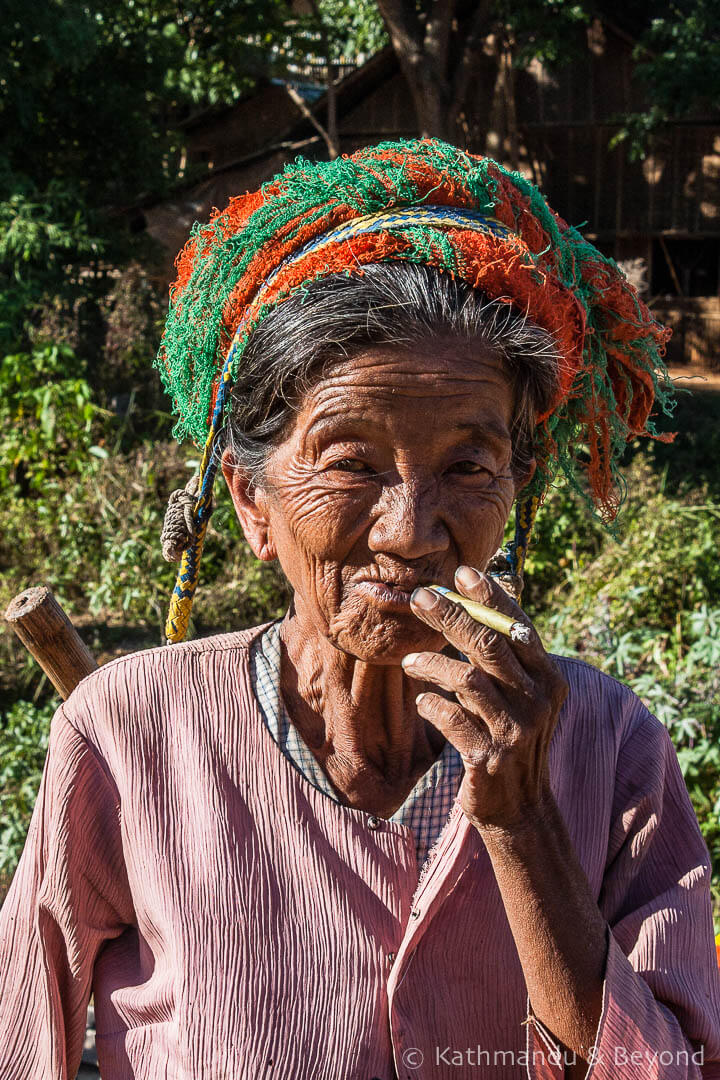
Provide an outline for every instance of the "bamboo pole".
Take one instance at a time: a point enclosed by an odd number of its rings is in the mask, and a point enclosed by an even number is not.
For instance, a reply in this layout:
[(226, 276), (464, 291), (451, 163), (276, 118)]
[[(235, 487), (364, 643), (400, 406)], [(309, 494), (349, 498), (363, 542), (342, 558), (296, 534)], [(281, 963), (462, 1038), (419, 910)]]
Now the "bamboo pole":
[(79, 636), (72, 623), (47, 586), (40, 586), (27, 589), (12, 600), (5, 613), (5, 619), (51, 681), (63, 700), (69, 696), (80, 681), (98, 667), (93, 655)]

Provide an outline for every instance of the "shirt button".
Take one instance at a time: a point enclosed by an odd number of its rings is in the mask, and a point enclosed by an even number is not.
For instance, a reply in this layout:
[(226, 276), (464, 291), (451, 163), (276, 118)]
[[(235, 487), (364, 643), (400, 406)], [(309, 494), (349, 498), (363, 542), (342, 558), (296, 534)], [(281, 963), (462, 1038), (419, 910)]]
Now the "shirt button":
[(389, 965), (393, 964), (396, 958), (396, 953), (394, 952), (390, 952), (387, 957), (387, 961)]
[(376, 816), (370, 816), (367, 823), (369, 828), (373, 830), (377, 830), (381, 824), (381, 819)]
[(419, 918), (420, 914), (420, 909), (416, 909), (411, 912), (411, 917), (415, 919)]

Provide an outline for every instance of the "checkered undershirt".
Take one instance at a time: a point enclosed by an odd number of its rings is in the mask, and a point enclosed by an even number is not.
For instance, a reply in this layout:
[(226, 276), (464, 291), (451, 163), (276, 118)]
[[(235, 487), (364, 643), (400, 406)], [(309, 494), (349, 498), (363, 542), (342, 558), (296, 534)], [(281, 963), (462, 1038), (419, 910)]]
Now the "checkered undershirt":
[[(337, 802), (338, 798), (320, 765), (301, 737), (286, 710), (280, 694), (280, 622), (274, 622), (255, 642), (252, 652), (251, 667), (253, 687), (267, 728), (282, 752), (307, 780), (325, 795)], [(443, 752), (416, 784), (402, 805), (389, 819), (411, 829), (415, 835), (417, 863), (421, 867), (446, 822), (458, 792), (463, 771), (461, 755), (450, 743), (446, 742)]]

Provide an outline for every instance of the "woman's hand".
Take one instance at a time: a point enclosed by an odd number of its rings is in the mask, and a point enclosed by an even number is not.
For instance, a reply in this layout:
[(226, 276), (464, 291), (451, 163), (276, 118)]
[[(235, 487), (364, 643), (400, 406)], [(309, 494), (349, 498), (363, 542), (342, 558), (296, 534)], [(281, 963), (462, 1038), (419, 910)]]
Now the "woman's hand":
[[(607, 927), (593, 896), (549, 784), (548, 755), (551, 739), (568, 687), (533, 630), (529, 643), (516, 642), (475, 622), (460, 606), (429, 589), (413, 593), (413, 611), (467, 657), (466, 663), (430, 651), (406, 657), (402, 664), (407, 673), (453, 694), (454, 700), (432, 692), (419, 695), (418, 710), (461, 752), (466, 770), (459, 797), (463, 810), (481, 834), (489, 856), (523, 970), (534, 1017), (565, 1047), (589, 1063), (602, 1012), (602, 991), (607, 949)], [(523, 612), (495, 581), (469, 567), (461, 567), (455, 576), (459, 592), (530, 625)], [(566, 1076), (585, 1076), (586, 1063), (567, 1066)]]
[[(403, 669), (415, 679), (431, 682), (454, 695), (454, 700), (435, 693), (422, 693), (417, 700), (419, 714), (433, 724), (461, 753), (466, 771), (459, 796), (463, 810), (478, 829), (515, 829), (543, 814), (552, 801), (549, 784), (548, 754), (551, 737), (568, 688), (533, 628), (529, 643), (515, 642), (473, 620), (458, 604), (429, 589), (415, 590), (411, 606), (418, 617), (444, 634), (446, 640), (467, 657), (467, 663), (437, 653), (425, 652), (408, 655), (403, 661)], [(492, 607), (528, 625), (527, 617), (496, 581), (470, 567), (460, 567), (455, 577), (459, 593)]]

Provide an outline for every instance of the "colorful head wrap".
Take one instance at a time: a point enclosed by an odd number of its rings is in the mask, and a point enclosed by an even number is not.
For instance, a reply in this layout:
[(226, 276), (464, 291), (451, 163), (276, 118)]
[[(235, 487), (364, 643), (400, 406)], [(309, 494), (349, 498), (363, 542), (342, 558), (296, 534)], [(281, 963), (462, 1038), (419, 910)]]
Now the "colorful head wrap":
[(534, 184), (493, 162), (433, 139), (380, 144), (327, 163), (298, 159), (258, 191), (235, 198), (205, 226), (196, 224), (176, 263), (178, 272), (157, 364), (179, 418), (173, 433), (204, 448), (192, 507), (193, 531), (182, 557), (166, 631), (169, 642), (182, 640), (187, 630), (218, 461), (217, 446), (232, 388), (249, 335), (268, 312), (312, 281), (329, 274), (362, 272), (363, 265), (400, 259), (430, 266), (462, 279), (491, 299), (509, 303), (553, 335), (561, 357), (555, 399), (538, 421), (535, 443), (539, 471), (517, 507), (516, 538), (508, 553), (510, 572), (520, 575), (534, 513), (545, 489), (560, 469), (578, 490), (581, 475), (604, 521), (612, 522), (623, 498), (617, 460), (628, 439), (640, 434), (660, 438), (649, 415), (655, 401), (667, 415), (673, 410), (672, 388), (661, 358), (670, 331), (660, 326), (619, 269), (551, 210)]

